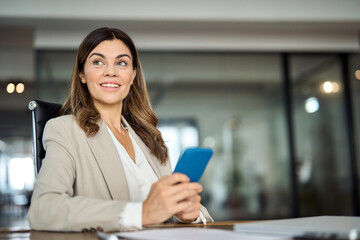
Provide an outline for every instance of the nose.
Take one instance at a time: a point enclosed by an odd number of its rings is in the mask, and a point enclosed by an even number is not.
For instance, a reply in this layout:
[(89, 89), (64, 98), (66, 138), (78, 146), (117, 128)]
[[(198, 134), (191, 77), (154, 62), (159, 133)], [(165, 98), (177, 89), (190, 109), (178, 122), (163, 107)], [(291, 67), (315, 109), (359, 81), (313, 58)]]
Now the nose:
[(115, 66), (111, 65), (107, 65), (104, 70), (104, 75), (107, 76), (117, 76), (117, 72)]

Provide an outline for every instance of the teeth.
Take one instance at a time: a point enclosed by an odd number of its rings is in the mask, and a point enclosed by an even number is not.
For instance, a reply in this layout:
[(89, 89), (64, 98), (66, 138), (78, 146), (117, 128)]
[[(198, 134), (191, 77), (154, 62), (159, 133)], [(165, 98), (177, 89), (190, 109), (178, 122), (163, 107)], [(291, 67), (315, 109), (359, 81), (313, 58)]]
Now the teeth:
[(120, 87), (120, 85), (116, 84), (101, 84), (101, 86), (105, 87), (109, 87), (114, 88)]

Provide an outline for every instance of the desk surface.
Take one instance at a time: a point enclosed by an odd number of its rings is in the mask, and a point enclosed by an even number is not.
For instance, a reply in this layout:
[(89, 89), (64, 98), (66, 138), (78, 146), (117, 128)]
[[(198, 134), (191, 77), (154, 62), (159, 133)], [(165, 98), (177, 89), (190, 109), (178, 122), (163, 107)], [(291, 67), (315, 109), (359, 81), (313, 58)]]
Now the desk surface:
[[(100, 240), (95, 233), (73, 233), (53, 232), (37, 231), (33, 231), (29, 229), (21, 228), (0, 228), (0, 240), (6, 240), (10, 239), (15, 240), (15, 239), (28, 240), (26, 239), (35, 240), (66, 240), (70, 239), (83, 240)], [(183, 227), (211, 228), (227, 230), (233, 230), (234, 224), (241, 223), (245, 223), (250, 221), (226, 221), (222, 222), (207, 223), (207, 225), (199, 224), (168, 224), (154, 225), (150, 227), (147, 227), (147, 229), (158, 229), (162, 228)], [(293, 239), (300, 240), (311, 240), (311, 238), (303, 238), (299, 237)], [(321, 240), (321, 238), (317, 238), (316, 240)]]
[[(28, 239), (35, 240), (62, 240), (69, 239), (90, 240), (98, 240), (96, 233), (68, 233), (52, 232), (36, 231), (32, 231), (28, 229), (22, 228), (0, 228), (0, 239), (20, 239), (24, 240)], [(236, 223), (244, 223), (244, 221), (225, 221), (227, 222), (222, 222), (208, 223), (207, 225), (199, 224), (168, 224), (154, 225), (150, 227), (150, 229), (157, 228), (184, 227), (212, 228), (228, 230), (233, 230), (233, 225)]]

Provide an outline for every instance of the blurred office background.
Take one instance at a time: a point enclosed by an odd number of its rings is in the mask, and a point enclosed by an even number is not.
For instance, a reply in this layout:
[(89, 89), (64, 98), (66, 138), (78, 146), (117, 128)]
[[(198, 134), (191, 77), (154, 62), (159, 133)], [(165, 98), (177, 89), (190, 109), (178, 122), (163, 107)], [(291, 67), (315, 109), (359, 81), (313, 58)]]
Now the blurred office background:
[(360, 0), (320, 0), (316, 1), (256, 0), (241, 1), (235, 0), (217, 1), (213, 0), (153, 1), (140, 0), (128, 1), (51, 1), (41, 0), (27, 1), (0, 1), (0, 226), (24, 226), (34, 179), (32, 157), (31, 116), (26, 104), (33, 99), (62, 103), (67, 93), (76, 50), (81, 40), (93, 29), (104, 26), (121, 28), (132, 37), (138, 47), (154, 109), (160, 120), (160, 128), (170, 149), (171, 160), (174, 165), (181, 151), (188, 146), (213, 147), (214, 155), (201, 181), (204, 186), (203, 202), (216, 220), (272, 219), (321, 215), (360, 215), (359, 187), (360, 159), (360, 81), (355, 78), (354, 72), (360, 68)]

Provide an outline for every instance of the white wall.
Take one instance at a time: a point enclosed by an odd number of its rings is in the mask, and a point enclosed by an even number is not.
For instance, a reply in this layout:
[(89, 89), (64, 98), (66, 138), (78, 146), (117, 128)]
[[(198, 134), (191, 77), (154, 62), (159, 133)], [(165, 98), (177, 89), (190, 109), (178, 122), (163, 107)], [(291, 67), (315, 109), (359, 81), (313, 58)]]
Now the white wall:
[(358, 0), (304, 0), (300, 1), (288, 0), (227, 0), (223, 1), (213, 0), (190, 0), (174, 1), (154, 0), (150, 1), (146, 0), (134, 0), (130, 1), (118, 0), (88, 1), (90, 0), (63, 0), (59, 2), (44, 0), (13, 0), (11, 1), (1, 1), (0, 16), (11, 18), (77, 19), (118, 20), (145, 20), (149, 21), (158, 20), (175, 21), (173, 20), (188, 21), (276, 21), (280, 22), (285, 21), (360, 21), (360, 16), (359, 12), (360, 4)]
[(0, 25), (33, 27), (35, 35), (34, 48), (66, 48), (75, 49), (81, 40), (90, 30), (102, 26), (112, 26), (122, 28), (132, 36), (140, 49), (182, 50), (277, 51), (287, 50), (296, 51), (355, 51), (359, 49), (358, 36), (360, 29), (360, 0), (321, 0), (313, 1), (309, 0), (299, 1), (275, 0), (236, 0), (218, 1), (214, 0), (152, 1), (143, 0), (127, 1), (106, 0), (101, 2), (95, 1), (80, 0), (74, 1), (66, 0), (59, 2), (40, 0), (28, 1), (24, 0), (0, 1)]

